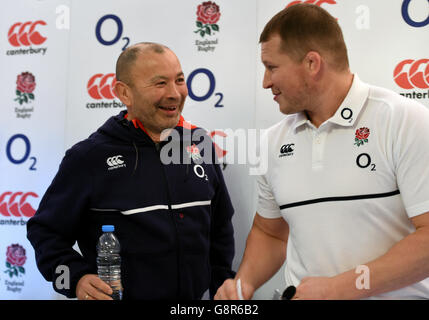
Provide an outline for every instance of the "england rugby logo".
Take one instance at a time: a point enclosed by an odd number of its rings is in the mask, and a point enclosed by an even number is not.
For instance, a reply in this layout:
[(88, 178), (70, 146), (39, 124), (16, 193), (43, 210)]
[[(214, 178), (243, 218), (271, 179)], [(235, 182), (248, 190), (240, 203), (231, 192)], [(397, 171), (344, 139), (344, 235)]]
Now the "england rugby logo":
[(186, 150), (187, 150), (189, 157), (191, 158), (195, 161), (197, 161), (201, 159), (201, 157), (199, 149), (194, 143), (192, 146), (187, 146)]
[(219, 27), (217, 23), (220, 18), (220, 14), (219, 7), (216, 3), (211, 1), (207, 1), (202, 3), (203, 4), (198, 5), (197, 12), (197, 18), (196, 25), (198, 29), (193, 32), (199, 33), (202, 38), (206, 35), (212, 35), (213, 32), (219, 31)]
[(6, 255), (7, 255), (6, 265), (7, 269), (3, 272), (8, 274), (11, 279), (14, 276), (18, 277), (25, 273), (25, 270), (23, 266), (25, 263), (27, 258), (25, 249), (20, 245), (18, 244), (13, 244), (9, 246), (8, 246)]
[(357, 129), (355, 133), (355, 142), (354, 144), (358, 146), (365, 144), (363, 143), (368, 143), (368, 138), (370, 134), (370, 129), (366, 127), (362, 127), (362, 128)]
[(17, 84), (16, 91), (17, 99), (16, 97), (15, 101), (18, 101), (21, 106), (23, 103), (27, 103), (29, 102), (35, 98), (33, 92), (36, 86), (35, 77), (34, 75), (29, 72), (24, 72), (19, 75), (18, 75), (16, 83)]

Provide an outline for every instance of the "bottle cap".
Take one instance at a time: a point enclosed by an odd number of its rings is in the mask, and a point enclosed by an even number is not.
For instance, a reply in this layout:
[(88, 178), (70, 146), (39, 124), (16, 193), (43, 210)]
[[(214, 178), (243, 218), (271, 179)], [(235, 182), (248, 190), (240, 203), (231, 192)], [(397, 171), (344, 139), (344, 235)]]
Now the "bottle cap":
[(294, 286), (288, 286), (284, 291), (281, 297), (281, 300), (291, 300), (295, 294), (296, 292), (296, 287)]
[(114, 229), (114, 225), (103, 225), (102, 227), (102, 231), (105, 232), (114, 232), (115, 228)]

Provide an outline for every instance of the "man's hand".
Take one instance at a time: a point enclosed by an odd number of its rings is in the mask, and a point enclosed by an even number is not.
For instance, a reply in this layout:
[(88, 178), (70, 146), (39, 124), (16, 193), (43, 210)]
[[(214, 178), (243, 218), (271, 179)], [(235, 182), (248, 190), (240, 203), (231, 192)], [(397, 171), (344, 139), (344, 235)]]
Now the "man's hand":
[(76, 295), (79, 300), (114, 300), (110, 296), (113, 292), (110, 286), (100, 279), (97, 275), (93, 274), (87, 274), (82, 277), (79, 281), (76, 287)]
[(292, 299), (293, 300), (314, 300), (337, 299), (342, 299), (339, 297), (335, 297), (334, 282), (333, 278), (327, 277), (306, 277), (301, 280), (301, 282), (296, 289), (296, 292)]
[[(237, 283), (237, 279), (226, 279), (222, 285), (218, 290), (215, 296), (214, 295), (214, 300), (238, 300)], [(245, 282), (241, 281), (241, 286), (243, 298), (246, 300), (251, 299), (254, 293), (254, 288), (253, 290), (252, 286)]]

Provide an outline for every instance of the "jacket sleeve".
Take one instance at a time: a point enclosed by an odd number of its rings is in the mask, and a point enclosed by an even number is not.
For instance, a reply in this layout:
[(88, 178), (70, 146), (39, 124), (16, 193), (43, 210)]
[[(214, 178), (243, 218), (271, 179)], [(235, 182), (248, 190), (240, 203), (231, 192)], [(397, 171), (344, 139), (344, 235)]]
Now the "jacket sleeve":
[[(88, 171), (85, 166), (86, 162), (84, 157), (79, 156), (75, 146), (67, 152), (54, 179), (42, 199), (35, 215), (27, 222), (27, 237), (34, 248), (38, 268), (47, 281), (52, 281), (54, 290), (70, 298), (76, 297), (76, 285), (80, 278), (87, 273), (94, 273), (93, 269), (73, 247), (77, 239), (82, 216), (88, 207), (92, 185), (92, 180)], [(58, 265), (69, 271), (70, 279), (64, 279), (68, 272), (59, 272)], [(58, 282), (62, 285), (56, 285), (57, 278), (61, 276)]]
[(216, 173), (218, 178), (218, 184), (215, 196), (212, 202), (212, 214), (211, 237), (210, 259), (212, 271), (209, 292), (210, 290), (210, 298), (212, 300), (218, 289), (226, 279), (235, 277), (235, 273), (232, 269), (232, 262), (235, 251), (232, 218), (234, 211), (223, 176), (222, 172), (218, 164), (214, 164)]

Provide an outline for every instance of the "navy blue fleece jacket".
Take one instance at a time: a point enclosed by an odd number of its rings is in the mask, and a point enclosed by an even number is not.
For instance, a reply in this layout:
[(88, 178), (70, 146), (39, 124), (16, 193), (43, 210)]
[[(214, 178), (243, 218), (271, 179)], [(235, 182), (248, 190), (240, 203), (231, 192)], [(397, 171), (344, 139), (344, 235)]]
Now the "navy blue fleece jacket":
[[(71, 298), (76, 296), (75, 290), (78, 280), (85, 274), (96, 273), (96, 245), (101, 232), (101, 225), (108, 224), (115, 225), (115, 232), (121, 244), (123, 299), (199, 299), (209, 287), (211, 298), (225, 279), (234, 276), (231, 266), (234, 253), (234, 242), (232, 221), (233, 209), (219, 164), (209, 163), (163, 164), (160, 159), (160, 150), (144, 131), (126, 119), (124, 111), (109, 120), (87, 139), (75, 145), (67, 151), (58, 172), (44, 196), (34, 217), (29, 220), (27, 226), (27, 236), (35, 250), (37, 265), (45, 279), (52, 282), (55, 290)], [(178, 141), (162, 142), (160, 147), (168, 143), (172, 151), (187, 155), (186, 147), (202, 141), (184, 141), (184, 137), (192, 137), (186, 130), (194, 132), (197, 128), (187, 129), (179, 124), (175, 129), (179, 136)], [(59, 265), (66, 265), (70, 271), (70, 288), (58, 290), (54, 283), (59, 274), (54, 273)], [(81, 254), (72, 248), (77, 240)]]

